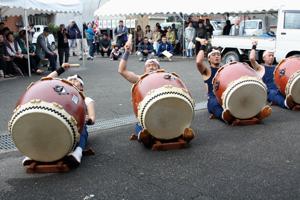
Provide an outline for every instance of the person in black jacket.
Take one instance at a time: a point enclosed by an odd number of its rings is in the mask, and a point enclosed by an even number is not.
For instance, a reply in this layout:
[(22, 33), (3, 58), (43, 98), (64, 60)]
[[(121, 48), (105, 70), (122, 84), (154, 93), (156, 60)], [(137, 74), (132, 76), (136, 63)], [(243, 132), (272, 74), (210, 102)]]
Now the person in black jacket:
[(226, 20), (226, 24), (223, 29), (223, 35), (229, 35), (230, 34), (231, 26), (232, 26), (230, 20)]
[[(58, 40), (58, 52), (60, 67), (63, 63), (63, 59), (65, 63), (68, 63), (69, 59), (69, 45), (68, 40), (69, 36), (66, 29), (64, 24), (61, 24), (60, 27), (59, 31), (57, 32)], [(65, 61), (64, 59), (65, 57)]]
[(100, 52), (103, 58), (105, 53), (106, 53), (109, 58), (110, 55), (112, 50), (111, 43), (111, 39), (109, 38), (107, 33), (104, 33), (102, 38), (99, 42)]

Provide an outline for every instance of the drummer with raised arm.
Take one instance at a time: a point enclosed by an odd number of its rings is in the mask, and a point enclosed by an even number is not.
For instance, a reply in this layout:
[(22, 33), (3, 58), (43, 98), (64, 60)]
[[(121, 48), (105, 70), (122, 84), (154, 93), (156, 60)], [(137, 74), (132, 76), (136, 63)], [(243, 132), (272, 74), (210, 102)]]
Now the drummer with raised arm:
[[(201, 44), (201, 47), (196, 58), (196, 64), (197, 68), (201, 74), (207, 88), (207, 92), (208, 100), (207, 104), (208, 112), (212, 114), (212, 116), (217, 118), (229, 124), (233, 123), (237, 119), (230, 111), (230, 110), (225, 107), (225, 111), (222, 106), (219, 102), (215, 95), (214, 90), (213, 80), (218, 71), (219, 68), (221, 68), (220, 63), (221, 65), (221, 53), (219, 49), (213, 46), (211, 50), (208, 54), (208, 61), (209, 65), (206, 64), (205, 59), (205, 52), (208, 41), (204, 39), (198, 39)], [(271, 114), (271, 109), (269, 106), (265, 106), (255, 117), (259, 120), (263, 119)], [(259, 103), (264, 103), (263, 101)]]
[(274, 51), (270, 50), (266, 50), (264, 51), (262, 56), (263, 62), (262, 64), (258, 64), (256, 60), (256, 50), (258, 43), (257, 41), (252, 41), (252, 48), (249, 57), (250, 63), (251, 61), (251, 66), (262, 75), (262, 79), (265, 84), (266, 84), (268, 91), (268, 101), (273, 104), (277, 105), (283, 108), (289, 109), (293, 110), (300, 106), (294, 102), (292, 96), (290, 95), (284, 97), (284, 95), (279, 91), (274, 82), (274, 71), (276, 67), (273, 63), (274, 63)]
[[(75, 168), (79, 166), (81, 162), (82, 154), (85, 149), (87, 142), (88, 137), (88, 133), (86, 125), (91, 125), (95, 123), (95, 110), (94, 101), (93, 99), (89, 97), (85, 97), (84, 101), (86, 106), (86, 111), (85, 124), (81, 132), (79, 141), (74, 151), (72, 152), (64, 158), (63, 159), (66, 164), (71, 168)], [(75, 74), (75, 75), (67, 77), (66, 81), (68, 81), (79, 90), (82, 91), (84, 90), (84, 84), (83, 80), (79, 75)], [(71, 67), (79, 67), (75, 64), (63, 63), (62, 66), (55, 71), (52, 72), (46, 77), (51, 78), (55, 78), (59, 76), (64, 72)], [(23, 161), (23, 165), (27, 165), (33, 161), (30, 158), (26, 157)]]

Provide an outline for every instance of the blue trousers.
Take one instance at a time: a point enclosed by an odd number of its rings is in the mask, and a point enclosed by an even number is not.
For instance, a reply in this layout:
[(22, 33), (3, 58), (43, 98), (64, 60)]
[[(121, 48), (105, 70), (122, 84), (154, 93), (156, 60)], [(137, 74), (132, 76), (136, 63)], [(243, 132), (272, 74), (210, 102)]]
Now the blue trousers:
[(285, 98), (280, 92), (278, 89), (269, 89), (268, 92), (268, 101), (279, 106), (283, 108), (287, 108), (284, 103), (285, 102)]
[(138, 136), (139, 134), (143, 129), (143, 127), (139, 124), (141, 123), (136, 123), (135, 128), (135, 135)]
[(88, 138), (88, 133), (87, 129), (86, 124), (85, 124), (81, 133), (80, 138), (78, 145), (78, 146), (82, 148), (82, 150), (84, 150), (86, 146)]
[(208, 112), (212, 114), (217, 118), (221, 120), (223, 120), (222, 117), (223, 108), (222, 107), (218, 102), (215, 96), (209, 96), (207, 104)]

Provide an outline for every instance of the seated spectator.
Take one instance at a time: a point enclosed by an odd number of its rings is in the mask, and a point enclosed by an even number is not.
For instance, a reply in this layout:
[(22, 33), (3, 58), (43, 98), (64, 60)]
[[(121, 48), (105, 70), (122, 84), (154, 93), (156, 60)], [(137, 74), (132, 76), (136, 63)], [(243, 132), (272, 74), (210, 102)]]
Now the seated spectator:
[(6, 47), (8, 54), (10, 58), (17, 66), (21, 71), (20, 75), (24, 77), (24, 73), (28, 73), (28, 69), (27, 60), (22, 52), (22, 51), (18, 43), (15, 39), (12, 32), (8, 32), (6, 36)]
[(41, 60), (48, 58), (50, 65), (50, 69), (51, 71), (55, 71), (57, 66), (57, 57), (56, 53), (53, 52), (47, 38), (49, 34), (49, 28), (47, 27), (45, 27), (42, 34), (39, 35), (37, 39), (36, 48), (36, 53)]
[(146, 61), (147, 59), (151, 59), (154, 55), (153, 45), (150, 43), (147, 37), (144, 37), (143, 41), (141, 41), (138, 45), (138, 49), (136, 54), (140, 57), (139, 60), (142, 61)]
[(4, 77), (5, 78), (15, 77), (14, 76), (13, 74), (14, 72), (11, 62), (12, 64), (12, 62), (7, 52), (6, 46), (4, 42), (4, 37), (2, 32), (0, 32), (0, 72), (0, 78)]
[(110, 59), (113, 60), (118, 60), (120, 58), (121, 54), (121, 52), (118, 45), (114, 45), (112, 51), (110, 55)]
[(162, 42), (159, 44), (158, 49), (157, 56), (160, 58), (166, 58), (164, 57), (168, 58), (169, 61), (173, 60), (171, 59), (173, 55), (173, 47), (171, 43), (167, 42), (167, 40), (166, 36), (163, 36), (162, 38)]
[[(31, 70), (31, 72), (38, 74), (41, 74), (43, 71), (40, 69), (38, 69), (38, 65), (40, 61), (39, 57), (36, 55), (35, 51), (35, 47), (30, 41), (29, 44), (29, 55)], [(28, 58), (27, 51), (26, 32), (25, 30), (21, 30), (17, 39), (17, 41), (21, 49), (22, 53), (27, 60)]]
[(99, 42), (100, 52), (103, 58), (105, 53), (106, 53), (109, 58), (109, 54), (110, 55), (112, 50), (111, 47), (111, 39), (109, 38), (107, 33), (104, 33), (102, 38)]
[(173, 31), (170, 25), (167, 29), (166, 35), (167, 39), (167, 41), (173, 45), (173, 48), (175, 46), (176, 38), (176, 34), (174, 30)]

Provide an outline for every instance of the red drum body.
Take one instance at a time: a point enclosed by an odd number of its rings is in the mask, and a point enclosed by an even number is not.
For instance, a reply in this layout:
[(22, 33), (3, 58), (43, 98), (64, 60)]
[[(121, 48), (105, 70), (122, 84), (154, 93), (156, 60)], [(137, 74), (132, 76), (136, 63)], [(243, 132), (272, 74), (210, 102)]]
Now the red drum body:
[(132, 87), (132, 98), (133, 108), (138, 120), (144, 129), (146, 129), (155, 138), (168, 140), (178, 137), (184, 133), (184, 129), (190, 127), (194, 114), (194, 101), (184, 84), (176, 74), (164, 72), (163, 69), (155, 72), (143, 75), (137, 83)]
[(30, 85), (18, 101), (17, 106), (9, 123), (9, 131), (11, 132), (13, 140), (17, 148), (26, 156), (37, 161), (48, 162), (59, 160), (73, 150), (76, 144), (79, 140), (79, 134), (84, 126), (85, 118), (85, 110), (84, 95), (68, 81), (59, 79), (45, 78)]
[(224, 110), (229, 110), (233, 116), (239, 119), (249, 119), (257, 115), (266, 104), (267, 98), (267, 90), (265, 85), (261, 79), (256, 71), (252, 69), (249, 65), (245, 63), (235, 62), (231, 62), (221, 67), (216, 74), (213, 80), (213, 86), (215, 95), (218, 101), (222, 106)]
[(282, 94), (287, 95), (285, 96), (291, 95), (296, 103), (300, 104), (300, 57), (291, 57), (283, 60), (277, 65), (274, 71), (274, 81), (277, 87), (280, 91)]

